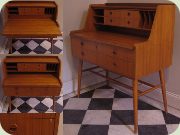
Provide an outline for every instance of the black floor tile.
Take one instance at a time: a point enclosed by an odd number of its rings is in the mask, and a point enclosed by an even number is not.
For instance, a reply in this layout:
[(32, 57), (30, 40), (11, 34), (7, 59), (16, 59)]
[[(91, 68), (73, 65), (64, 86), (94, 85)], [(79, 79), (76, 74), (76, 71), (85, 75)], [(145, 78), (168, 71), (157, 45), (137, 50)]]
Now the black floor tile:
[(66, 124), (81, 124), (84, 118), (86, 111), (82, 110), (63, 110), (63, 123)]
[(113, 88), (107, 85), (102, 86), (95, 89), (113, 89)]
[(108, 131), (109, 127), (108, 125), (82, 125), (79, 131), (78, 135), (108, 135)]
[(25, 102), (26, 103), (24, 103), (17, 108), (20, 112), (25, 113), (29, 112), (32, 108), (32, 107)]
[(91, 99), (91, 101), (89, 105), (88, 110), (112, 110), (113, 100), (114, 99), (108, 99), (98, 98), (95, 98)]
[(138, 109), (141, 110), (161, 110), (149, 104), (139, 100), (138, 103)]
[(115, 90), (114, 97), (115, 98), (133, 98), (131, 96), (124, 93), (118, 90)]
[[(54, 111), (58, 113), (61, 113), (63, 111), (63, 107), (59, 104), (56, 102), (55, 103), (55, 110)], [(54, 107), (53, 106), (49, 107), (53, 110)]]
[[(95, 90), (93, 90), (80, 94), (80, 97), (78, 98), (92, 98), (93, 95)], [(76, 95), (75, 97), (77, 97)]]
[(38, 105), (34, 107), (35, 110), (41, 113), (42, 113), (46, 112), (49, 108), (45, 105), (43, 103), (39, 103)]
[(63, 106), (64, 108), (67, 103), (69, 99), (65, 99), (67, 100), (63, 100)]
[(163, 111), (163, 114), (166, 124), (179, 124), (180, 122), (180, 118), (177, 117), (171, 114), (167, 113)]
[(139, 127), (138, 129), (139, 131), (138, 130), (139, 134), (137, 135), (168, 135), (168, 131), (167, 130), (166, 125), (141, 125), (137, 127)]
[(113, 125), (133, 125), (134, 123), (134, 114), (132, 110), (112, 110), (111, 115), (110, 124)]

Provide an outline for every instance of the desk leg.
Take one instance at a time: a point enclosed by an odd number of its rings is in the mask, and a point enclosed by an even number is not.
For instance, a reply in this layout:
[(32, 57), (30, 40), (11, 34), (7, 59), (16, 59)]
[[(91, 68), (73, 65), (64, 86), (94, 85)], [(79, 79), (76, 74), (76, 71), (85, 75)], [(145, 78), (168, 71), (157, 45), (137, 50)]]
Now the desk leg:
[(135, 79), (133, 81), (133, 100), (134, 114), (134, 133), (137, 133), (138, 129), (138, 81), (139, 80)]
[(53, 54), (53, 38), (50, 38), (51, 46), (51, 54)]
[(164, 109), (167, 114), (168, 109), (167, 111), (167, 102), (166, 91), (165, 82), (164, 71), (162, 70), (160, 70), (159, 73), (161, 85), (161, 88), (163, 97)]
[(53, 112), (55, 112), (55, 96), (53, 96)]
[(81, 60), (79, 61), (78, 74), (78, 98), (80, 95), (81, 85), (82, 71), (83, 64), (83, 60)]
[(106, 82), (109, 87), (109, 80), (107, 78), (109, 77), (109, 73), (107, 69), (106, 72)]
[(9, 98), (9, 112), (11, 112), (12, 108), (12, 107), (11, 103), (12, 105), (11, 95)]

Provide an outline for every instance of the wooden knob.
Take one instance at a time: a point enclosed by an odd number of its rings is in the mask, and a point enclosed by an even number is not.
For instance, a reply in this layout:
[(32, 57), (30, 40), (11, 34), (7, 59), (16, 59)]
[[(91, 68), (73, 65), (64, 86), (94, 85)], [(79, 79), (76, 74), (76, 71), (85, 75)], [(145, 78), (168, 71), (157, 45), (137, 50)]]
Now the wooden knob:
[(112, 12), (108, 12), (110, 13), (111, 16), (112, 14)]
[(117, 54), (115, 50), (114, 49), (113, 53), (115, 56)]
[(10, 124), (9, 132), (11, 133), (15, 133), (16, 132), (18, 127), (17, 124), (12, 124), (11, 126)]
[(110, 22), (112, 22), (112, 19), (110, 19)]
[(128, 24), (130, 24), (130, 21), (128, 21)]
[(117, 64), (115, 63), (112, 64), (115, 66), (117, 66)]
[(129, 11), (128, 14), (129, 17), (131, 15)]
[(84, 56), (84, 52), (81, 52), (81, 55)]
[(84, 44), (82, 41), (81, 43), (82, 47)]

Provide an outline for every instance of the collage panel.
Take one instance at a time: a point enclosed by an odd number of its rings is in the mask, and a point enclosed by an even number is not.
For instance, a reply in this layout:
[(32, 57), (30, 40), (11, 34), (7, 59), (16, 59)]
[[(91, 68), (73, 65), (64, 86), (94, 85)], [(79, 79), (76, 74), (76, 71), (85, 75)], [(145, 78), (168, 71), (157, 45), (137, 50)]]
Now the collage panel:
[(12, 1), (4, 0), (1, 4), (2, 7), (1, 12), (1, 29), (0, 64), (0, 79), (1, 83), (0, 90), (0, 121), (2, 129), (4, 129), (4, 133), (16, 135), (62, 135), (62, 114), (63, 108), (62, 85), (61, 77), (62, 75), (62, 66), (63, 42), (62, 32), (61, 28), (62, 24), (62, 7), (61, 9), (62, 2), (58, 0), (50, 0), (46, 1), (42, 0), (32, 0), (28, 1), (22, 0), (16, 0)]

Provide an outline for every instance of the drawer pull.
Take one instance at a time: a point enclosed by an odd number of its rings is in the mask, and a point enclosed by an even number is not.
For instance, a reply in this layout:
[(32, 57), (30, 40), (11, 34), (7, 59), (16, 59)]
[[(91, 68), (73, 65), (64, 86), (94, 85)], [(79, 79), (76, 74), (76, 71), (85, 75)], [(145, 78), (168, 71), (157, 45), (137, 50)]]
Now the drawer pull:
[(111, 16), (112, 14), (112, 12), (108, 12), (110, 13)]
[(115, 63), (113, 63), (113, 66), (117, 66), (117, 64)]
[(84, 52), (81, 52), (81, 55), (84, 56)]
[(81, 42), (81, 46), (85, 45), (83, 44), (85, 43)]
[(116, 51), (113, 51), (113, 54), (116, 55), (117, 54)]
[(110, 22), (112, 22), (112, 19), (110, 19)]
[(128, 21), (128, 24), (130, 24), (130, 21)]
[(129, 11), (128, 14), (129, 17), (131, 15)]
[(12, 126), (11, 124), (9, 129), (10, 133), (15, 133), (17, 130), (17, 125), (16, 124), (12, 124)]

